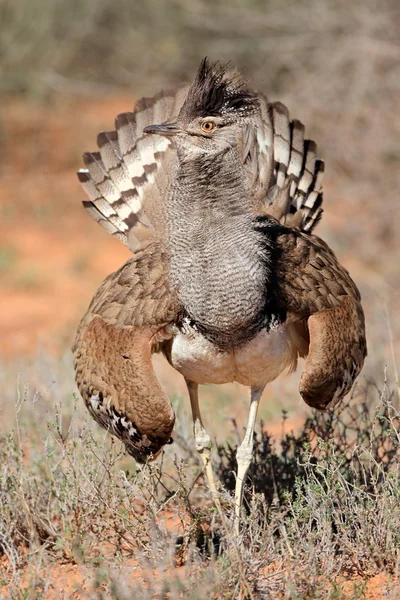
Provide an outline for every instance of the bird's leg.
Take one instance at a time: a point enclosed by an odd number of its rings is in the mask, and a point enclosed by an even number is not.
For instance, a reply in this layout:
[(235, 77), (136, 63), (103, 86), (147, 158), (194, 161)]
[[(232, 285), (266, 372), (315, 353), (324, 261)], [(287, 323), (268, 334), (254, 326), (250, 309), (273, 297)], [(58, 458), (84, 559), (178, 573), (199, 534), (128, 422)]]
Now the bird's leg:
[(244, 439), (237, 450), (236, 457), (238, 467), (237, 472), (235, 492), (235, 534), (239, 536), (240, 513), (243, 497), (244, 484), (247, 472), (252, 460), (253, 442), (253, 437), (255, 425), (259, 402), (263, 392), (264, 386), (251, 389), (251, 399), (248, 422)]
[(198, 397), (198, 384), (188, 380), (186, 380), (189, 393), (193, 418), (194, 432), (196, 447), (202, 459), (206, 475), (213, 500), (218, 512), (222, 519), (224, 518), (218, 494), (213, 470), (211, 460), (211, 454), (212, 444), (211, 439), (204, 427), (200, 413)]

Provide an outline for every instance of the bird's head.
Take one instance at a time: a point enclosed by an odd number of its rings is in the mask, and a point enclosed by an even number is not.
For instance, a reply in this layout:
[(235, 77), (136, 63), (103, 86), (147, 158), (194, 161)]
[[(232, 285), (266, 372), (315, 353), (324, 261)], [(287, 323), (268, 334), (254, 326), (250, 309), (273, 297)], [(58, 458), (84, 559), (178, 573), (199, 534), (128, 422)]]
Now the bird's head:
[(188, 160), (193, 159), (201, 155), (213, 156), (224, 153), (237, 144), (243, 137), (243, 131), (258, 110), (259, 106), (256, 94), (248, 88), (240, 74), (218, 63), (212, 64), (205, 58), (202, 62), (194, 80), (189, 89), (176, 122), (150, 125), (144, 129), (144, 133), (175, 137), (174, 141), (181, 156)]

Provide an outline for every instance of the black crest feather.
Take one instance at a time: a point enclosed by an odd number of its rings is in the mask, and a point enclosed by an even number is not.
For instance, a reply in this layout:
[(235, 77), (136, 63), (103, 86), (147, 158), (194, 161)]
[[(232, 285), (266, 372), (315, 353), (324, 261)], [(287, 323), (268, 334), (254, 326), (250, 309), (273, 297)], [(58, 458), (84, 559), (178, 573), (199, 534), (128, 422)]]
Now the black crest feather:
[(210, 116), (220, 116), (235, 119), (247, 116), (255, 111), (258, 106), (258, 101), (254, 92), (248, 89), (240, 74), (229, 70), (230, 65), (221, 65), (219, 62), (212, 64), (204, 57), (195, 78), (190, 88), (181, 113), (190, 118)]

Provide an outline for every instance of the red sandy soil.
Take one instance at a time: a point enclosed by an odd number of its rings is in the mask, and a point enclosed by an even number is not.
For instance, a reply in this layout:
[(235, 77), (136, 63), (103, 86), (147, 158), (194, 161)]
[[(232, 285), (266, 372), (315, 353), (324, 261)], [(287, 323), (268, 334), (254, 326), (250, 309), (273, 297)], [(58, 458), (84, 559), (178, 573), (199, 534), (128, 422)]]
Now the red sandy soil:
[[(43, 595), (39, 596), (45, 600), (78, 600), (84, 596), (88, 597), (93, 590), (92, 572), (79, 565), (66, 563), (58, 563), (44, 568), (40, 573), (33, 573), (27, 568), (21, 578), (21, 585), (25, 587), (28, 584), (37, 586), (37, 591), (42, 590)], [(397, 584), (386, 575), (382, 573), (363, 579), (356, 576), (337, 580), (336, 584), (341, 596), (336, 597), (341, 600), (353, 600), (357, 597), (367, 600), (385, 600), (390, 599), (394, 600), (400, 597), (400, 584)], [(184, 581), (185, 575), (185, 565), (175, 566), (164, 571), (144, 569), (134, 558), (125, 559), (121, 572), (126, 583), (134, 581), (147, 588), (149, 580), (155, 581), (172, 575)], [(281, 565), (275, 566), (271, 565), (266, 569), (260, 571), (260, 577), (271, 576), (275, 568), (277, 572), (281, 570)], [(0, 586), (0, 593), (2, 598), (10, 598), (7, 589)], [(357, 590), (360, 596), (354, 595)]]
[[(119, 267), (130, 255), (124, 246), (102, 232), (85, 213), (80, 202), (84, 197), (74, 171), (80, 167), (79, 153), (95, 146), (96, 132), (112, 126), (113, 116), (124, 108), (131, 108), (133, 100), (122, 98), (99, 102), (81, 102), (45, 108), (20, 102), (10, 103), (4, 112), (8, 118), (1, 123), (3, 143), (0, 172), (0, 259), (11, 255), (10, 265), (0, 267), (1, 288), (0, 305), (0, 356), (17, 356), (35, 350), (38, 343), (53, 349), (59, 348), (72, 340), (73, 332), (96, 287), (109, 272)], [(80, 115), (80, 123), (72, 127), (75, 113)]]

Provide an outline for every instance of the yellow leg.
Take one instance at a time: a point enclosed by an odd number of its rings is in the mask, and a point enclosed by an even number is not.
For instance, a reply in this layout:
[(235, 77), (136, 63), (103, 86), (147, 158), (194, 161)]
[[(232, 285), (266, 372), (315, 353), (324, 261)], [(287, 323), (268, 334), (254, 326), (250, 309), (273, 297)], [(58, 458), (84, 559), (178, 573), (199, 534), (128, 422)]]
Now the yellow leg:
[(211, 461), (211, 454), (212, 444), (211, 439), (204, 427), (200, 413), (198, 397), (198, 384), (190, 381), (186, 380), (190, 398), (193, 418), (195, 443), (204, 465), (204, 469), (213, 500), (221, 519), (225, 519), (222, 511)]
[(248, 469), (252, 461), (253, 443), (253, 437), (257, 413), (259, 404), (264, 388), (251, 388), (251, 399), (248, 422), (244, 439), (242, 443), (239, 447), (236, 454), (238, 468), (237, 472), (235, 492), (235, 535), (239, 536), (240, 528), (240, 515), (243, 498), (244, 485)]

